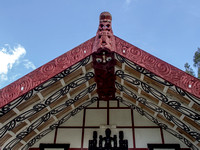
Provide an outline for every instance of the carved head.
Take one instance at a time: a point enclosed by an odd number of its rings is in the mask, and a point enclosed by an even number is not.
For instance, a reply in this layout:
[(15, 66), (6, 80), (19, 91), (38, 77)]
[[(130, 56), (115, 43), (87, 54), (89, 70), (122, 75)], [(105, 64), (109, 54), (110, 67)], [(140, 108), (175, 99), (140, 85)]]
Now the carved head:
[(92, 50), (96, 51), (100, 49), (105, 49), (112, 50), (113, 46), (115, 42), (114, 43), (114, 38), (111, 24), (112, 18), (111, 14), (108, 12), (102, 12), (100, 15), (99, 21), (99, 25), (95, 41), (94, 49)]
[(110, 13), (108, 12), (102, 12), (100, 15), (100, 17), (99, 22), (100, 20), (99, 25), (99, 31), (108, 31), (108, 32), (112, 31), (111, 23), (112, 19), (112, 17)]
[(108, 127), (105, 131), (106, 137), (110, 137), (111, 133), (111, 131)]

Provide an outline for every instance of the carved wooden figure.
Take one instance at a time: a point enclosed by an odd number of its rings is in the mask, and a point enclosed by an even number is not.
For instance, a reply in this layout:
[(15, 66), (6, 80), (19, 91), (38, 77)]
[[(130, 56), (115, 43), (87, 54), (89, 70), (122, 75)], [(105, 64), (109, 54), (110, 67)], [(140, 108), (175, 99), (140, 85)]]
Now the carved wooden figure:
[(119, 147), (117, 147), (117, 137), (115, 134), (112, 138), (111, 135), (111, 131), (108, 127), (105, 131), (105, 135), (107, 136), (103, 137), (101, 134), (99, 137), (99, 147), (97, 147), (97, 133), (95, 130), (93, 133), (93, 140), (89, 140), (89, 143), (88, 150), (128, 150), (128, 140), (124, 140), (124, 136), (123, 131), (119, 131)]

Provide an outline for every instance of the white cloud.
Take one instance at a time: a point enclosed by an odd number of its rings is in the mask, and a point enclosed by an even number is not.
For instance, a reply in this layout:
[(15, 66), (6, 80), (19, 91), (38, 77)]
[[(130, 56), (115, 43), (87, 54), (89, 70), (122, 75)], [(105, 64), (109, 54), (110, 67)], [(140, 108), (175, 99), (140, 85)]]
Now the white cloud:
[(4, 47), (0, 49), (0, 72), (1, 76), (2, 74), (6, 75), (8, 72), (8, 70), (12, 69), (14, 63), (16, 63), (20, 58), (21, 57), (25, 55), (26, 54), (26, 50), (20, 45), (19, 44), (16, 48), (15, 46), (12, 50), (8, 45), (5, 45), (9, 48), (6, 48)]
[(31, 69), (35, 70), (36, 68), (36, 67), (32, 62), (27, 59), (23, 60), (25, 68), (27, 69)]
[(8, 79), (7, 75), (5, 74), (0, 74), (0, 81), (7, 81)]
[[(26, 73), (31, 70), (32, 70), (36, 69), (35, 65), (30, 61), (27, 59), (22, 58), (25, 56), (26, 52), (25, 48), (23, 46), (19, 45), (13, 48), (10, 47), (9, 44), (5, 44), (4, 47), (0, 48), (0, 88), (1, 88), (8, 84), (12, 82)], [(24, 65), (23, 66), (23, 67), (20, 66)]]

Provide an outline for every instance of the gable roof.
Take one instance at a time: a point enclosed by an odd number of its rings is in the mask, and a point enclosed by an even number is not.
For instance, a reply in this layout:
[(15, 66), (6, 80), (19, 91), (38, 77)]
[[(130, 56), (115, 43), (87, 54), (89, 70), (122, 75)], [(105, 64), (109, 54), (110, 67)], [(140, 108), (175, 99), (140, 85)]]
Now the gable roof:
[[(123, 103), (132, 109), (139, 111), (140, 113), (178, 138), (189, 147), (196, 150), (200, 145), (200, 117), (199, 113), (200, 109), (200, 80), (161, 60), (125, 41), (113, 35), (111, 24), (112, 17), (109, 13), (105, 12), (100, 15), (100, 23), (96, 36), (53, 60), (0, 90), (0, 113), (2, 126), (0, 130), (0, 144), (6, 149), (16, 147), (22, 139), (27, 143), (19, 146), (25, 145), (24, 149), (30, 147), (30, 143), (45, 133), (49, 132), (57, 126), (64, 122), (69, 115), (76, 114), (76, 111), (83, 109), (93, 102), (100, 100), (117, 100)], [(14, 139), (8, 132), (12, 130), (15, 136)], [(31, 121), (31, 124), (26, 124), (25, 120)], [(36, 128), (39, 133), (33, 132)], [(67, 100), (64, 104), (61, 103)]]

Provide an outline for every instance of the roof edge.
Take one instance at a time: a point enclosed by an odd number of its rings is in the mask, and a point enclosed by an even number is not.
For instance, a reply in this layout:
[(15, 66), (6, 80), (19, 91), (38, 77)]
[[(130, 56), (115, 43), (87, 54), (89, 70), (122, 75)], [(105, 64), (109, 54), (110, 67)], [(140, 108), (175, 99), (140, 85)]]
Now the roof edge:
[(200, 80), (197, 78), (181, 70), (154, 56), (135, 46), (123, 40), (116, 36), (115, 37), (116, 46), (116, 50), (115, 52), (126, 58), (131, 61), (140, 66), (146, 69), (156, 75), (162, 78), (185, 91), (189, 93), (190, 93), (198, 98), (200, 98)]
[(68, 68), (83, 59), (90, 55), (92, 52), (93, 45), (95, 38), (94, 36), (93, 38), (92, 38), (76, 47), (60, 56), (45, 64), (33, 71), (28, 74), (17, 80), (5, 87), (1, 89), (0, 90), (0, 108), (13, 101), (24, 94), (43, 83), (50, 79), (64, 70)]
[[(0, 90), (0, 108), (13, 101), (19, 97), (53, 77), (86, 57), (90, 55), (94, 52), (93, 47), (95, 40), (96, 36), (67, 52), (51, 61), (40, 67), (28, 74)], [(128, 59), (138, 65), (146, 69), (156, 75), (162, 78), (178, 87), (187, 92), (190, 93), (200, 99), (200, 80), (179, 69), (156, 57), (129, 43), (125, 41), (114, 35), (116, 47), (113, 51)]]

